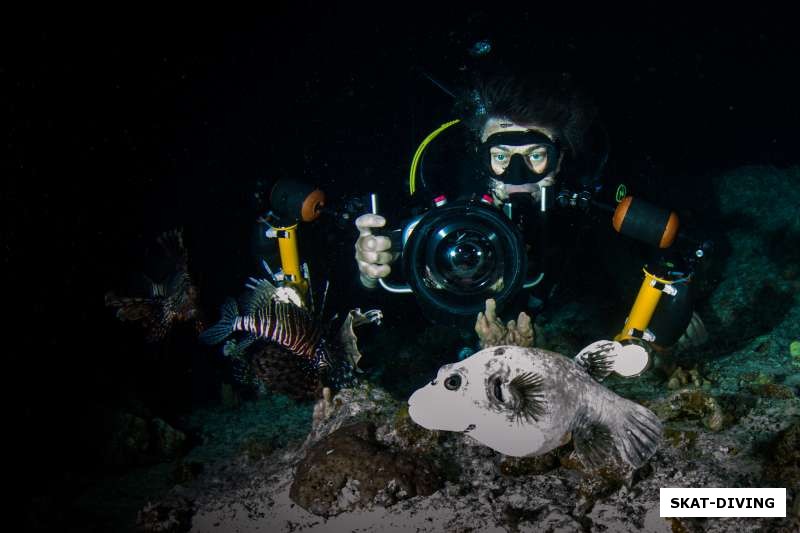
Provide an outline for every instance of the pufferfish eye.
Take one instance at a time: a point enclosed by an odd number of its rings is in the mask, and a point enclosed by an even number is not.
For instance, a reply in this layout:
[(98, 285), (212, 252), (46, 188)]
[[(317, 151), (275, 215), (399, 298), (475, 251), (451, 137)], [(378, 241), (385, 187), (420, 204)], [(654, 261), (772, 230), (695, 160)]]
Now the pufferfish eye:
[(457, 390), (461, 385), (462, 380), (460, 374), (452, 374), (445, 380), (444, 384), (447, 389), (453, 391)]
[(492, 391), (496, 400), (503, 404), (505, 400), (502, 391), (502, 379), (495, 379), (493, 383), (493, 389)]

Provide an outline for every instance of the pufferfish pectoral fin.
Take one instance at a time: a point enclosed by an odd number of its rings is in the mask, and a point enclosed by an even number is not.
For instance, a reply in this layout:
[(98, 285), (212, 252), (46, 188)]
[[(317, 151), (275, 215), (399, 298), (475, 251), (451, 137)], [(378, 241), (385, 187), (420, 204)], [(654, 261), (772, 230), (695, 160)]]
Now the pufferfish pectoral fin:
[(610, 429), (604, 424), (597, 422), (582, 423), (573, 430), (573, 440), (576, 453), (583, 464), (587, 467), (592, 468), (596, 468), (608, 463), (614, 452), (614, 444)]
[(582, 368), (593, 378), (597, 381), (602, 381), (613, 371), (613, 359), (622, 346), (619, 342), (601, 340), (592, 343), (585, 347), (575, 356), (574, 361)]

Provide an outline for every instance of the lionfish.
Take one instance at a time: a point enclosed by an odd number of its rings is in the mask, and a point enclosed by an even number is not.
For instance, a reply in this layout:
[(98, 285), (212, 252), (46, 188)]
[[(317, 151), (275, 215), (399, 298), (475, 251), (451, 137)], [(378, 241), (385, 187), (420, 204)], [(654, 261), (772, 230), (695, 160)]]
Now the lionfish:
[(270, 388), (299, 400), (312, 398), (320, 384), (342, 387), (356, 381), (353, 372), (359, 372), (358, 365), (361, 355), (358, 349), (354, 328), (367, 323), (381, 324), (382, 314), (378, 309), (363, 313), (357, 308), (350, 311), (339, 329), (338, 338), (331, 338), (331, 325), (336, 317), (328, 321), (323, 319), (324, 301), (327, 290), (327, 283), (321, 306), (316, 310), (313, 296), (309, 298), (310, 310), (306, 308), (296, 291), (290, 287), (277, 287), (265, 279), (252, 278), (247, 286), (251, 291), (242, 301), (242, 312), (234, 299), (230, 298), (223, 304), (220, 321), (202, 333), (199, 339), (208, 344), (219, 344), (238, 332), (245, 334), (241, 340), (228, 340), (224, 346), (224, 353), (241, 361), (249, 359), (250, 366), (257, 376)]
[(113, 292), (107, 292), (105, 296), (105, 306), (117, 308), (116, 317), (122, 321), (139, 321), (146, 330), (148, 341), (154, 342), (163, 339), (175, 323), (195, 320), (198, 331), (203, 328), (198, 303), (198, 292), (188, 272), (188, 257), (181, 229), (175, 229), (164, 233), (156, 239), (163, 252), (163, 258), (167, 271), (166, 277), (157, 283), (145, 274), (140, 275), (144, 284), (141, 296), (119, 297)]

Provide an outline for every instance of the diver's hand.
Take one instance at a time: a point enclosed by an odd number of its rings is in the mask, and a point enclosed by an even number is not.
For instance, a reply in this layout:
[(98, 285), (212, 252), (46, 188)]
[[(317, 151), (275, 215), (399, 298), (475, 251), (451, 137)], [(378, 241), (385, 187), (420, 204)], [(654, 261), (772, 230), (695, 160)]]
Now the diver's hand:
[(359, 237), (355, 244), (355, 256), (358, 266), (362, 285), (368, 288), (375, 288), (378, 279), (387, 277), (391, 271), (390, 263), (395, 259), (391, 251), (391, 241), (388, 237), (372, 235), (372, 229), (385, 226), (387, 220), (380, 215), (372, 214), (365, 214), (356, 219), (355, 224), (359, 231)]

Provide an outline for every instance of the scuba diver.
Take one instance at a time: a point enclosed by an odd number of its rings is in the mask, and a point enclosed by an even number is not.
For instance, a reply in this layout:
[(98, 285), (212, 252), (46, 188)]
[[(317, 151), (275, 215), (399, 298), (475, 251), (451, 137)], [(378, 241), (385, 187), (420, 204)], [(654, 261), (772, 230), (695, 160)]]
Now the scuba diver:
[[(613, 340), (591, 344), (580, 353), (589, 356), (598, 349), (635, 351), (630, 369), (621, 375), (637, 376), (649, 368), (653, 350), (665, 350), (677, 344), (698, 344), (706, 339), (701, 319), (693, 312), (691, 282), (695, 265), (710, 246), (680, 235), (693, 248), (687, 252), (672, 246), (678, 237), (678, 215), (626, 194), (622, 186), (612, 193), (604, 189), (601, 177), (608, 153), (608, 139), (594, 106), (573, 86), (568, 75), (560, 74), (522, 77), (503, 73), (484, 76), (457, 98), (455, 109), (460, 119), (443, 124), (423, 141), (414, 157), (409, 177), (410, 215), (399, 228), (387, 229), (387, 219), (379, 214), (375, 197), (371, 211), (354, 220), (359, 233), (354, 248), (361, 286), (371, 290), (380, 287), (394, 293), (413, 292), (429, 320), (465, 325), (483, 310), (487, 298), (497, 301), (497, 310), (519, 308), (540, 312), (560, 282), (559, 275), (569, 257), (568, 245), (582, 228), (610, 218), (616, 231), (652, 246), (655, 259), (645, 265), (643, 283), (623, 328)], [(399, 271), (406, 278), (403, 286), (389, 280)]]

